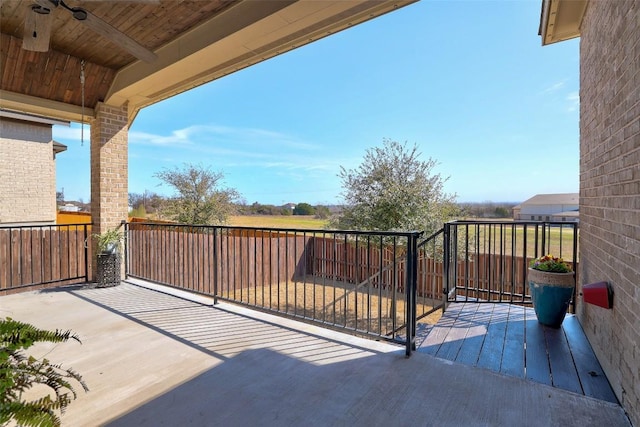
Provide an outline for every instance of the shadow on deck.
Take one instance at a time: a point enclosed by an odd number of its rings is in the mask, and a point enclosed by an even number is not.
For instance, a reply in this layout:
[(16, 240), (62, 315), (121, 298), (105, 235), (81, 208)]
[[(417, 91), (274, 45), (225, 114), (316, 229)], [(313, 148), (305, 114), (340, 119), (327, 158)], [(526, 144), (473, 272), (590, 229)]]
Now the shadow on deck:
[(549, 328), (538, 323), (533, 309), (516, 305), (460, 302), (451, 304), (437, 324), (432, 327), (419, 325), (424, 330), (418, 334), (417, 350), (447, 360), (537, 382), (598, 399), (616, 403), (617, 399), (576, 317), (568, 314), (560, 329)]

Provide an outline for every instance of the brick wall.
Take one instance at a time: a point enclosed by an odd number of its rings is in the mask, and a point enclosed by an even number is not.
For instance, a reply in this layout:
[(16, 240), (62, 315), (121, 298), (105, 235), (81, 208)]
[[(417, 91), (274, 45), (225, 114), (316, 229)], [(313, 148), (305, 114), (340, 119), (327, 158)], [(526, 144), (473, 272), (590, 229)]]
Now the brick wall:
[(55, 223), (56, 216), (55, 187), (55, 163), (53, 153), (52, 132), (51, 125), (39, 124), (2, 117), (0, 121), (0, 224), (15, 223)]
[(581, 303), (578, 313), (583, 326), (619, 399), (635, 425), (640, 426), (640, 26), (640, 2), (632, 0), (590, 1), (581, 27), (580, 114), (580, 191), (581, 245), (580, 274), (582, 283), (608, 281), (616, 292), (612, 311)]

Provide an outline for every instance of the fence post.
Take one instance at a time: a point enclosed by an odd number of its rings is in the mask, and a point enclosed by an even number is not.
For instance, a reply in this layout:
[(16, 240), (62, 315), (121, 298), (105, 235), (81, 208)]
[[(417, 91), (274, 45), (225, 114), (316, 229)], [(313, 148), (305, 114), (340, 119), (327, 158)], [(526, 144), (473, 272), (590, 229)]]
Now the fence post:
[(412, 351), (416, 349), (415, 344), (416, 315), (417, 289), (417, 253), (417, 240), (421, 233), (414, 232), (408, 235), (407, 250), (407, 263), (406, 284), (405, 288), (406, 296), (406, 354), (408, 358)]
[(128, 256), (130, 247), (129, 242), (129, 223), (123, 221), (124, 231), (124, 257), (125, 277), (125, 281), (128, 277), (129, 273), (129, 265), (128, 261), (129, 257)]
[(451, 250), (450, 245), (450, 223), (444, 223), (443, 246), (443, 309), (443, 313), (446, 311), (449, 293), (450, 291), (449, 287), (450, 269), (450, 254)]

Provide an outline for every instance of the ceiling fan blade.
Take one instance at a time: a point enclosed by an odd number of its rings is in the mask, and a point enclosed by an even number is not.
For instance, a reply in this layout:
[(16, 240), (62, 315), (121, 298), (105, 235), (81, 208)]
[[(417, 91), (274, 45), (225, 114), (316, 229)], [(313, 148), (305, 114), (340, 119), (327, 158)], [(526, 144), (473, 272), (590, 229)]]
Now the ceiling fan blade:
[[(155, 54), (106, 22), (87, 11), (79, 8), (73, 8), (72, 13), (75, 18), (86, 25), (95, 32), (106, 38), (127, 51), (139, 59), (149, 63), (153, 62), (158, 58)], [(85, 19), (80, 19), (83, 13), (87, 15)]]
[(32, 5), (27, 13), (24, 26), (23, 35), (23, 41), (22, 48), (26, 50), (40, 52), (45, 52), (49, 50), (51, 31), (53, 19), (50, 9), (37, 5)]

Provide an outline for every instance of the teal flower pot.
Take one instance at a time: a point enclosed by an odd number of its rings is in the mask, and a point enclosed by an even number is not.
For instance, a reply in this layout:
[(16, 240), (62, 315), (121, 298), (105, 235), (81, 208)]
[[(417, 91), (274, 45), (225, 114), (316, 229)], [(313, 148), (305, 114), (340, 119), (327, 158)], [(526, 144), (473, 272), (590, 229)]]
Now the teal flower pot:
[(528, 279), (533, 306), (538, 320), (541, 324), (555, 328), (559, 328), (564, 319), (574, 292), (575, 280), (573, 272), (565, 273), (554, 273), (541, 271), (529, 268), (528, 273)]

